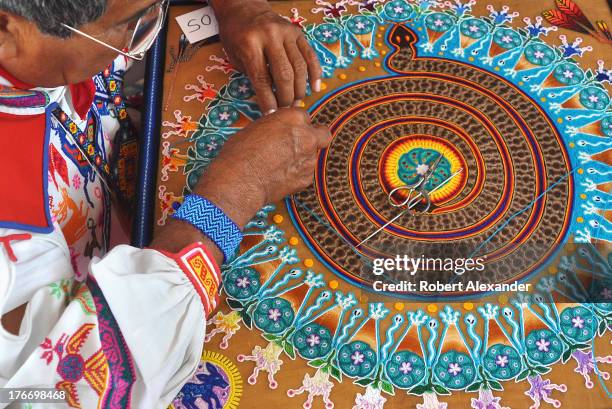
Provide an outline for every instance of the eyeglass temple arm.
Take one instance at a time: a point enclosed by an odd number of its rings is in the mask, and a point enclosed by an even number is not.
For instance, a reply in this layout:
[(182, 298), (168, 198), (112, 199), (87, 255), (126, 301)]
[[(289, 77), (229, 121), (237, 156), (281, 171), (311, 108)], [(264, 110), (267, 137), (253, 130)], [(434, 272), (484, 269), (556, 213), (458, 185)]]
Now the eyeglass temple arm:
[(121, 50), (94, 37), (88, 34), (66, 24), (62, 24), (62, 26), (68, 29), (97, 43), (98, 44), (110, 49), (128, 58), (140, 61), (144, 58), (142, 56), (132, 55)]

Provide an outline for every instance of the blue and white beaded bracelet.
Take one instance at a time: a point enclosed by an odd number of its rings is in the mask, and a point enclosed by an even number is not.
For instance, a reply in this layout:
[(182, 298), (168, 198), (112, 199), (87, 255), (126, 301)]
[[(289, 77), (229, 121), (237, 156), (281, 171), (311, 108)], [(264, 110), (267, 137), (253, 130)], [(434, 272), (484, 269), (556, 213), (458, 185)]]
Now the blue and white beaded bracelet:
[(204, 198), (197, 195), (186, 195), (183, 203), (172, 217), (189, 223), (199, 230), (217, 245), (224, 255), (224, 263), (231, 261), (235, 256), (243, 237), (242, 233), (236, 224), (220, 209), (215, 205)]

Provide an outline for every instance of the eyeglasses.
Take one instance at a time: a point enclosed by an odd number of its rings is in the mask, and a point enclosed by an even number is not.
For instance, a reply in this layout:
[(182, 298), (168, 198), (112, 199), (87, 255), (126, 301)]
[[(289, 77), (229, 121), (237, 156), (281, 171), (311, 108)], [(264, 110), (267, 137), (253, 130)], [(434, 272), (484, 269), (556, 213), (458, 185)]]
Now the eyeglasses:
[(71, 31), (87, 38), (124, 56), (138, 61), (142, 61), (163, 27), (164, 22), (168, 11), (169, 4), (169, 0), (164, 0), (151, 6), (144, 11), (135, 24), (130, 26), (130, 31), (132, 32), (131, 39), (127, 48), (123, 50), (116, 48), (111, 45), (92, 36), (66, 24), (62, 24), (63, 27)]

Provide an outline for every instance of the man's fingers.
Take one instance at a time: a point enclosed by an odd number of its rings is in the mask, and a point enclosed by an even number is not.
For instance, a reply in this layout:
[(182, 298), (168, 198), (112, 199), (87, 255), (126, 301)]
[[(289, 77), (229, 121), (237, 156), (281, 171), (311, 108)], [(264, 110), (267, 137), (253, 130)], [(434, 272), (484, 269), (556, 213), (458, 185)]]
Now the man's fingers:
[(305, 98), (306, 94), (307, 69), (307, 65), (302, 54), (297, 46), (295, 42), (289, 42), (285, 44), (286, 51), (294, 72), (294, 99), (296, 102)]
[(306, 39), (303, 35), (298, 37), (297, 44), (300, 51), (307, 65), (308, 76), (310, 80), (311, 89), (315, 92), (321, 92), (321, 85), (322, 71), (320, 63), (318, 57)]
[(316, 125), (314, 128), (316, 133), (317, 141), (317, 149), (324, 149), (328, 147), (331, 142), (332, 138), (331, 132), (328, 127), (320, 125)]
[(303, 165), (304, 167), (311, 176), (312, 174), (312, 170), (314, 170), (318, 161), (318, 152), (314, 155), (310, 156), (306, 159), (304, 160)]
[(263, 53), (261, 51), (249, 56), (251, 61), (245, 61), (244, 65), (246, 68), (247, 74), (254, 88), (259, 106), (261, 110), (264, 114), (270, 114), (278, 109), (277, 101), (272, 89), (272, 81), (265, 60)]
[(276, 97), (279, 107), (288, 107), (292, 105), (294, 101), (294, 72), (293, 67), (288, 57), (285, 49), (282, 43), (280, 45), (275, 42), (274, 43), (267, 45), (265, 49), (266, 56), (270, 69), (276, 90)]

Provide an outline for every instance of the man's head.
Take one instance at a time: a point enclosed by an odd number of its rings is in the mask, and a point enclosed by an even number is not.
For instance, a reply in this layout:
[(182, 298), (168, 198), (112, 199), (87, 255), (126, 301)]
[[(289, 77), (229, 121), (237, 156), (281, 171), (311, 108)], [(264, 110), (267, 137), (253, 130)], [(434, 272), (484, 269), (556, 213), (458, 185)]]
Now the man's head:
[(118, 53), (83, 36), (76, 34), (65, 28), (63, 24), (76, 28), (85, 33), (118, 49), (124, 48), (129, 41), (130, 29), (145, 9), (160, 1), (158, 0), (0, 0), (0, 65), (21, 81), (38, 86), (51, 87), (77, 83), (91, 77), (111, 63)]

